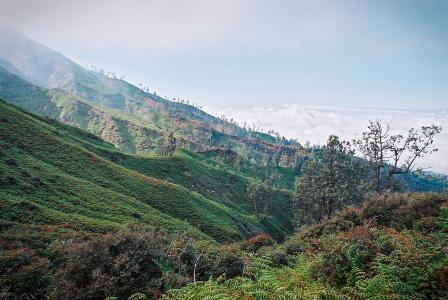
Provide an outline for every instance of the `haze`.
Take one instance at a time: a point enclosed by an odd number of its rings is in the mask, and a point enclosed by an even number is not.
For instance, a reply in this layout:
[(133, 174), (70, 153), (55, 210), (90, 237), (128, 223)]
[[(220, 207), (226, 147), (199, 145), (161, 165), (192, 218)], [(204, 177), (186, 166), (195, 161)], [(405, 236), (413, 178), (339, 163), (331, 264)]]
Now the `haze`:
[(93, 65), (122, 75), (135, 84), (144, 83), (162, 95), (194, 100), (204, 106), (223, 107), (250, 107), (254, 105), (299, 104), (325, 105), (335, 107), (364, 107), (404, 109), (446, 109), (448, 105), (448, 1), (288, 1), (253, 1), (247, 0), (201, 1), (13, 1), (0, 0), (0, 23), (19, 29), (31, 37), (61, 52), (82, 65)]

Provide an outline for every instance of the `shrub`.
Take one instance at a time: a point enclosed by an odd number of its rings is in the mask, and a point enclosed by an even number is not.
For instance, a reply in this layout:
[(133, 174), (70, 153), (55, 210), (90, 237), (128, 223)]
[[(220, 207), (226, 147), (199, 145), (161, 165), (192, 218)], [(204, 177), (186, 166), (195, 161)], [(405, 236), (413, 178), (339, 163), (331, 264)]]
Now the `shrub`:
[(255, 252), (259, 249), (264, 246), (270, 246), (275, 244), (274, 240), (267, 234), (263, 233), (255, 236), (247, 240), (241, 244), (241, 248), (248, 251)]
[(159, 267), (156, 263), (156, 259), (161, 256), (163, 245), (154, 229), (148, 229), (138, 226), (134, 226), (114, 234), (108, 234), (96, 239), (85, 241), (71, 240), (62, 244), (61, 251), (66, 257), (64, 264), (55, 277), (55, 296), (59, 298), (80, 299), (100, 299), (109, 296), (116, 296), (121, 299), (128, 297), (138, 291), (154, 296), (158, 295), (162, 287), (161, 277), (162, 273)]
[(385, 226), (392, 227), (399, 229), (411, 228), (415, 225), (415, 221), (423, 217), (435, 214), (442, 204), (448, 202), (448, 196), (440, 194), (386, 194), (384, 195), (377, 196), (364, 204), (362, 212), (365, 219), (373, 221), (380, 225)]
[(14, 176), (10, 175), (8, 175), (4, 178), (0, 177), (0, 186), (8, 186), (17, 184), (17, 180)]
[(27, 248), (19, 248), (21, 249), (8, 250), (2, 253), (0, 257), (0, 285), (2, 289), (7, 290), (10, 295), (22, 295), (22, 298), (27, 299), (43, 298), (51, 281), (50, 263), (47, 259), (37, 256), (35, 252)]
[(214, 259), (213, 266), (212, 265), (213, 275), (217, 277), (225, 273), (226, 278), (232, 278), (236, 276), (242, 275), (244, 266), (244, 264), (241, 251), (235, 246), (226, 244), (220, 247), (218, 254)]
[(17, 167), (19, 164), (17, 160), (13, 158), (9, 158), (11, 159), (7, 159), (6, 162), (8, 165), (12, 166)]

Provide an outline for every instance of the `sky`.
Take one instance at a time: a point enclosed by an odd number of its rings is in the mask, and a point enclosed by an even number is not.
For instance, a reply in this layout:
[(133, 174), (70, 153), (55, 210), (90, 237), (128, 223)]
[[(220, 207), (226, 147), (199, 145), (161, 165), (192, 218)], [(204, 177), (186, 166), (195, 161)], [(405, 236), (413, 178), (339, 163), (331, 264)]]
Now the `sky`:
[(91, 0), (70, 1), (52, 0), (0, 0), (0, 22), (20, 30), (29, 36), (61, 52), (84, 66), (93, 64), (100, 68), (122, 75), (135, 84), (144, 83), (163, 96), (184, 98), (199, 102), (202, 106), (225, 107), (250, 107), (254, 105), (292, 104), (401, 109), (448, 109), (448, 0), (370, 0), (359, 1), (285, 0), (281, 1), (249, 0), (193, 0), (189, 1), (159, 0), (131, 1)]
[(242, 122), (255, 122), (262, 127), (276, 129), (283, 135), (322, 144), (330, 132), (346, 136), (362, 132), (362, 126), (368, 119), (387, 118), (398, 129), (406, 130), (410, 126), (419, 126), (424, 122), (446, 124), (443, 135), (435, 141), (442, 145), (429, 163), (434, 169), (448, 174), (448, 76), (448, 0), (308, 0), (189, 0), (129, 0), (125, 1), (97, 0), (62, 1), (58, 0), (0, 0), (0, 23), (18, 29), (30, 37), (62, 53), (83, 66), (90, 65), (125, 76), (126, 80), (137, 85), (143, 83), (162, 96), (181, 98), (197, 102), (209, 112), (229, 115)]

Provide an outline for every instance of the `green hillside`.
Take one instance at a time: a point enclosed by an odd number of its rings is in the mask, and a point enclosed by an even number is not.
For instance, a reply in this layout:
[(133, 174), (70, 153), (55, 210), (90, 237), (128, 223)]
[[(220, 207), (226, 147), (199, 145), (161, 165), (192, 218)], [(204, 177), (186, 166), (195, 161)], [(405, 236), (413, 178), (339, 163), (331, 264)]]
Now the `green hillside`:
[[(81, 300), (216, 299), (327, 299), (448, 299), (448, 179), (446, 175), (414, 171), (412, 162), (435, 151), (434, 138), (443, 129), (435, 125), (423, 127), (421, 132), (411, 129), (405, 142), (402, 135), (388, 135), (389, 125), (371, 121), (362, 139), (348, 143), (331, 134), (325, 146), (303, 146), (295, 140), (288, 140), (272, 130), (267, 134), (223, 116), (215, 117), (184, 100), (163, 98), (143, 87), (138, 88), (110, 73), (82, 67), (61, 54), (14, 30), (0, 26), (0, 299), (77, 299)], [(407, 151), (413, 154), (401, 168), (400, 158)]]
[(64, 123), (86, 130), (99, 136), (115, 145), (121, 150), (131, 153), (135, 153), (143, 149), (149, 144), (164, 144), (164, 139), (163, 132), (147, 123), (135, 116), (123, 114), (116, 110), (99, 106), (83, 98), (79, 97), (72, 93), (57, 89), (48, 90), (31, 84), (17, 76), (0, 67), (0, 96), (12, 103), (18, 105), (38, 114), (59, 120)]
[[(49, 116), (67, 124), (81, 128), (93, 133), (114, 144), (121, 150), (132, 153), (156, 153), (166, 146), (166, 138), (170, 132), (175, 132), (180, 147), (192, 151), (205, 151), (210, 147), (230, 148), (246, 159), (259, 164), (268, 164), (274, 157), (277, 165), (294, 168), (298, 160), (307, 155), (298, 143), (280, 139), (265, 133), (258, 132), (253, 128), (243, 128), (230, 120), (217, 118), (184, 101), (170, 101), (150, 92), (142, 90), (123, 80), (86, 69), (55, 51), (30, 39), (19, 32), (0, 26), (0, 66), (16, 77), (31, 83), (23, 92), (14, 88), (16, 83), (3, 81), (0, 91), (0, 97), (19, 105), (24, 105), (28, 101), (27, 109)], [(42, 95), (34, 95), (26, 100), (18, 100), (14, 97), (17, 93), (30, 95), (29, 90), (47, 93), (50, 97), (48, 105), (37, 105), (35, 98)]]
[(196, 156), (198, 159), (205, 160), (207, 163), (214, 164), (221, 166), (232, 172), (255, 178), (258, 178), (267, 184), (277, 187), (293, 190), (296, 177), (300, 175), (300, 161), (298, 161), (295, 168), (287, 168), (279, 166), (271, 159), (266, 165), (255, 163), (231, 150), (218, 148), (213, 148), (203, 152), (199, 152)]
[[(238, 212), (245, 214), (249, 212), (253, 212), (253, 204), (248, 198), (248, 189), (251, 184), (257, 184), (256, 180), (252, 178), (230, 173), (220, 166), (212, 166), (202, 161), (199, 156), (184, 150), (177, 151), (173, 156), (153, 157), (147, 157), (127, 155), (116, 151), (111, 151), (92, 149), (95, 153), (124, 167), (138, 172), (145, 175), (175, 183), (233, 209)], [(270, 193), (262, 199), (257, 201), (263, 206), (263, 217), (259, 219), (263, 226), (267, 226), (265, 230), (270, 231), (268, 228), (272, 226), (276, 227), (280, 225), (279, 232), (290, 232), (293, 228), (293, 221), (294, 216), (290, 203), (291, 192), (287, 190), (280, 190), (266, 186), (264, 187)], [(282, 238), (278, 234), (274, 234), (276, 238)]]
[[(249, 179), (230, 175), (195, 161), (182, 154), (168, 159), (148, 159), (129, 156), (113, 150), (111, 145), (91, 135), (71, 127), (32, 115), (7, 104), (2, 101), (0, 114), (2, 125), (0, 129), (2, 155), (1, 166), (2, 197), (4, 201), (1, 207), (3, 219), (10, 222), (41, 224), (55, 224), (88, 230), (107, 230), (120, 228), (133, 221), (160, 226), (174, 230), (184, 230), (190, 232), (202, 232), (200, 236), (213, 238), (220, 241), (241, 239), (259, 231), (265, 231), (279, 238), (292, 230), (291, 220), (278, 212), (258, 218), (252, 213), (243, 196), (235, 197), (228, 195), (213, 197), (213, 188), (226, 188), (223, 182), (235, 182), (230, 186), (240, 186), (242, 192)], [(198, 179), (198, 185), (206, 179), (211, 180), (207, 189), (188, 186), (188, 168)], [(280, 211), (288, 206), (287, 195), (278, 191), (278, 196), (272, 201), (278, 201)], [(121, 156), (120, 165), (107, 159), (115, 160), (110, 154)], [(214, 173), (218, 174), (214, 183)]]

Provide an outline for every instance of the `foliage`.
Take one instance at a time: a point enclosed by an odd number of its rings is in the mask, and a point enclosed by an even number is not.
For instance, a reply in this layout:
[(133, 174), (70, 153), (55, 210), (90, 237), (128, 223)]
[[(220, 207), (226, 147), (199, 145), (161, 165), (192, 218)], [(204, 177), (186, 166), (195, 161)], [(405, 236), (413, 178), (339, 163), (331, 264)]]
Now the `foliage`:
[[(54, 277), (54, 287), (53, 296), (57, 298), (84, 299), (104, 298), (110, 295), (118, 296), (119, 298), (128, 297), (136, 291), (141, 291), (148, 294), (157, 294), (161, 286), (162, 272), (156, 262), (163, 254), (163, 245), (162, 234), (154, 230), (132, 227), (117, 234), (108, 234), (98, 239), (87, 241), (68, 240), (61, 244), (60, 255), (65, 258), (61, 267)], [(143, 299), (136, 296), (131, 299)]]
[(351, 150), (335, 136), (330, 136), (326, 144), (315, 158), (306, 162), (302, 170), (302, 176), (298, 178), (296, 186), (296, 205), (301, 224), (319, 221), (332, 217), (335, 211), (345, 205), (359, 202), (363, 199), (365, 175), (363, 171), (363, 164), (353, 156)]
[[(447, 227), (448, 210), (446, 206), (448, 202), (448, 195), (432, 194), (415, 194), (417, 195), (380, 196), (368, 202), (361, 208), (349, 208), (323, 223), (304, 228), (297, 235), (278, 247), (290, 253), (287, 265), (273, 264), (273, 259), (269, 256), (258, 254), (249, 256), (242, 275), (225, 281), (221, 278), (211, 279), (207, 281), (188, 285), (183, 288), (168, 291), (162, 299), (202, 299), (207, 296), (211, 299), (382, 299), (445, 299), (448, 295), (448, 288), (446, 284), (448, 260)], [(375, 221), (380, 221), (384, 203), (389, 201), (393, 203), (386, 209), (390, 216), (380, 224)], [(404, 216), (405, 212), (412, 212), (412, 223)], [(301, 244), (294, 253), (289, 250), (293, 244)]]
[(241, 243), (241, 248), (247, 251), (254, 252), (258, 250), (262, 247), (270, 246), (274, 245), (274, 241), (269, 235), (265, 234), (259, 234)]
[(198, 158), (207, 161), (207, 163), (219, 166), (219, 167), (244, 176), (256, 178), (265, 183), (273, 187), (282, 188), (289, 190), (293, 190), (296, 176), (300, 174), (300, 170), (302, 166), (302, 161), (306, 159), (306, 155), (298, 157), (295, 165), (291, 167), (277, 166), (268, 165), (254, 162), (231, 150), (227, 150), (218, 148), (211, 148), (206, 151), (199, 153)]
[[(233, 186), (239, 186), (243, 191), (250, 182), (248, 178), (233, 176), (185, 156), (156, 160), (135, 158), (110, 149), (110, 145), (79, 130), (53, 122), (21, 111), (1, 101), (0, 108), (2, 120), (0, 131), (3, 154), (0, 158), (0, 181), (3, 186), (0, 192), (4, 202), (1, 208), (3, 220), (43, 224), (61, 224), (96, 231), (122, 228), (126, 223), (134, 221), (166, 227), (173, 231), (194, 232), (194, 236), (210, 237), (222, 241), (238, 240), (249, 237), (253, 231), (266, 231), (279, 239), (292, 230), (292, 215), (287, 218), (275, 211), (265, 221), (254, 219), (252, 209), (244, 194), (232, 198), (230, 190)], [(277, 191), (273, 200), (281, 204), (275, 208), (280, 210), (289, 205), (285, 194)], [(196, 184), (192, 187), (191, 177), (196, 177)], [(122, 162), (126, 168), (116, 165)], [(18, 209), (18, 203), (26, 209)], [(35, 213), (27, 214), (31, 209)]]
[(254, 211), (256, 216), (259, 217), (261, 213), (267, 214), (273, 210), (273, 205), (272, 201), (273, 197), (273, 191), (270, 187), (260, 184), (256, 182), (251, 182), (247, 187), (247, 198), (252, 204), (253, 211)]

